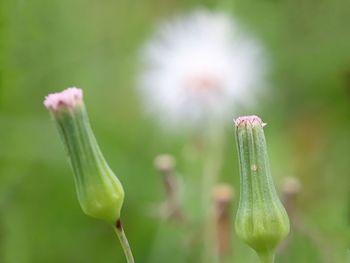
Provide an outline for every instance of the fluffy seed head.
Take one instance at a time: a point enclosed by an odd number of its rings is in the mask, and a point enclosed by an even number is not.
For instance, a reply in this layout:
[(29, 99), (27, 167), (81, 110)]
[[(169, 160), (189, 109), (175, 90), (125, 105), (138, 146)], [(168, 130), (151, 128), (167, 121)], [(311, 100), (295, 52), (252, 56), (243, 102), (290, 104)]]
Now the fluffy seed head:
[(241, 106), (250, 106), (256, 99), (256, 87), (262, 85), (263, 68), (266, 68), (263, 62), (262, 49), (256, 40), (248, 35), (237, 22), (232, 19), (228, 14), (200, 9), (161, 24), (156, 31), (153, 37), (146, 44), (142, 52), (143, 63), (138, 86), (147, 110), (158, 117), (161, 123), (173, 129), (200, 127), (214, 120), (218, 123), (226, 122), (234, 112), (239, 110)]

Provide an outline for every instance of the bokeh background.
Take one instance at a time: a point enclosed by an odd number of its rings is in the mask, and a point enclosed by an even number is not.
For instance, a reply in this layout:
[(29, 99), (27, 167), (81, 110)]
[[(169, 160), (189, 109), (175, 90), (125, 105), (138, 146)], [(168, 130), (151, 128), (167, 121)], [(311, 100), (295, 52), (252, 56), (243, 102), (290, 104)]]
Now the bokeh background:
[[(160, 21), (198, 7), (229, 12), (248, 29), (264, 46), (271, 61), (267, 95), (260, 101), (255, 113), (259, 115), (269, 124), (266, 132), (273, 175), (277, 185), (287, 176), (296, 176), (303, 186), (296, 200), (296, 212), (302, 220), (302, 229), (292, 229), (288, 249), (278, 254), (277, 262), (345, 262), (350, 244), (350, 192), (350, 2), (346, 0), (271, 0), (203, 1), (187, 0), (171, 1), (149, 0), (137, 1), (117, 0), (0, 0), (0, 262), (8, 263), (75, 262), (125, 262), (120, 246), (110, 227), (83, 214), (77, 201), (72, 176), (55, 128), (42, 104), (43, 98), (46, 94), (74, 85), (84, 88), (86, 102), (94, 130), (105, 156), (123, 184), (127, 194), (122, 216), (137, 262), (186, 262), (184, 250), (192, 248), (182, 246), (176, 224), (166, 224), (151, 214), (152, 207), (164, 199), (164, 191), (160, 179), (153, 166), (153, 158), (164, 151), (177, 157), (177, 170), (186, 178), (186, 168), (182, 161), (183, 149), (188, 141), (186, 136), (164, 133), (151, 118), (146, 118), (135, 86), (138, 70), (140, 49)], [(220, 181), (232, 184), (238, 193), (239, 182), (238, 165), (232, 126), (226, 129), (225, 158)], [(257, 262), (254, 252), (236, 238), (232, 229), (232, 262)], [(233, 216), (238, 199), (237, 194), (232, 209)], [(187, 262), (200, 262), (196, 257)]]

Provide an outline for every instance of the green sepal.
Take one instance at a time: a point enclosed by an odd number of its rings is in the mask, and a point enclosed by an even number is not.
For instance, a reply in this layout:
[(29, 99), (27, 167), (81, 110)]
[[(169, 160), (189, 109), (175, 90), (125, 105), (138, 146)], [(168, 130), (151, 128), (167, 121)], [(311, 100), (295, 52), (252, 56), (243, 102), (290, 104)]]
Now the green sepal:
[(63, 108), (52, 112), (67, 153), (69, 161), (73, 170), (76, 189), (79, 202), (84, 213), (89, 216), (107, 221), (114, 224), (120, 217), (120, 212), (123, 204), (124, 196), (124, 191), (120, 182), (108, 165), (103, 156), (98, 145), (90, 125), (87, 113), (84, 104), (83, 103), (73, 108)]

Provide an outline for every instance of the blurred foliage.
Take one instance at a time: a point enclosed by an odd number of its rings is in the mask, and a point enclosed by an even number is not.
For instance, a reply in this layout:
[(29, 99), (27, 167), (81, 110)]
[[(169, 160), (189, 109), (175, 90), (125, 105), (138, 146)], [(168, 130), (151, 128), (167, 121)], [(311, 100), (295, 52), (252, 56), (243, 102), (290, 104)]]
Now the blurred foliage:
[[(180, 242), (181, 235), (175, 225), (163, 223), (150, 215), (150, 207), (162, 201), (164, 195), (161, 183), (153, 167), (153, 159), (158, 153), (168, 152), (178, 157), (178, 171), (186, 178), (191, 170), (183, 160), (183, 146), (189, 143), (185, 136), (165, 135), (154, 122), (145, 118), (134, 87), (140, 48), (159, 21), (199, 6), (230, 11), (246, 28), (257, 36), (265, 46), (271, 62), (270, 86), (255, 113), (262, 116), (269, 125), (266, 131), (273, 174), (277, 183), (286, 175), (298, 176), (302, 184), (302, 190), (297, 202), (297, 209), (310, 235), (295, 229), (291, 231), (289, 249), (278, 256), (277, 262), (345, 262), (346, 253), (350, 246), (349, 164), (350, 133), (350, 2), (346, 0), (249, 0), (223, 1), (97, 0), (0, 0), (0, 261), (5, 263), (50, 262), (123, 262), (123, 255), (113, 231), (103, 223), (87, 218), (81, 211), (75, 196), (72, 176), (56, 132), (42, 103), (43, 97), (51, 92), (75, 85), (84, 88), (86, 102), (94, 130), (107, 159), (123, 183), (126, 193), (126, 201), (123, 211), (125, 227), (138, 262), (184, 262), (185, 253), (191, 254), (191, 247)], [(228, 126), (226, 134), (225, 161), (221, 180), (233, 184), (238, 192), (238, 170), (232, 128)], [(250, 249), (234, 237), (233, 244), (233, 262), (256, 262), (256, 257)], [(185, 190), (195, 192), (195, 185)], [(324, 258), (325, 252), (331, 261)]]

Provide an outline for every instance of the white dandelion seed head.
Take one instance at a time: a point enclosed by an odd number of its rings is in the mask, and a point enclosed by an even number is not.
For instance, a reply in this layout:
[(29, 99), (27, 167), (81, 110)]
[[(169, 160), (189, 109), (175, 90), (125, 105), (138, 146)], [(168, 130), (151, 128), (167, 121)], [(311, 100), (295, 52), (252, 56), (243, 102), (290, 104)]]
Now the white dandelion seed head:
[(200, 9), (160, 25), (152, 39), (148, 42), (143, 50), (143, 66), (139, 80), (139, 88), (142, 94), (147, 110), (158, 116), (162, 123), (171, 128), (202, 127), (213, 120), (217, 123), (225, 121), (229, 123), (236, 110), (253, 102), (255, 97), (256, 85), (261, 83), (262, 75), (262, 55), (261, 48), (253, 38), (247, 36), (235, 22), (228, 15)]

